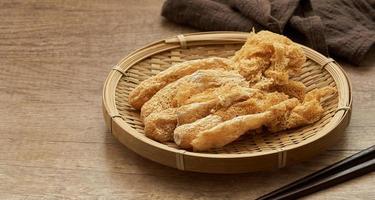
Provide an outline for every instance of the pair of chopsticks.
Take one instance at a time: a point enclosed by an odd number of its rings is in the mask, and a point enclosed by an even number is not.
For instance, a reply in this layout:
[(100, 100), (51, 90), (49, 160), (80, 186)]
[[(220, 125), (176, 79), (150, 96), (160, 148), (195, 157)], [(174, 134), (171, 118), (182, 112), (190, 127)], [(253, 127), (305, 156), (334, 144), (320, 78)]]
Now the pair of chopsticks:
[(375, 171), (375, 145), (374, 145), (340, 161), (316, 172), (300, 179), (294, 182), (282, 187), (272, 192), (258, 198), (257, 200), (274, 200), (295, 199), (327, 188), (343, 182), (365, 174), (371, 172)]

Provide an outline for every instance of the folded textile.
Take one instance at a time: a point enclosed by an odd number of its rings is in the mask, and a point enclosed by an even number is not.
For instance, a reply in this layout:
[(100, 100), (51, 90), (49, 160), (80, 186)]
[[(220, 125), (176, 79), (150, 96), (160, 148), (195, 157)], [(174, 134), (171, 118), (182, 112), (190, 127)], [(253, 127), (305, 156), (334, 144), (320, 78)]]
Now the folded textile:
[(257, 30), (266, 29), (278, 33), (284, 34), (299, 42), (303, 43), (328, 56), (328, 53), (332, 56), (341, 58), (355, 64), (359, 64), (366, 54), (372, 47), (375, 41), (375, 0), (262, 0), (166, 0), (162, 9), (162, 15), (168, 19), (177, 23), (188, 25), (203, 30), (219, 30), (250, 31), (253, 27)]

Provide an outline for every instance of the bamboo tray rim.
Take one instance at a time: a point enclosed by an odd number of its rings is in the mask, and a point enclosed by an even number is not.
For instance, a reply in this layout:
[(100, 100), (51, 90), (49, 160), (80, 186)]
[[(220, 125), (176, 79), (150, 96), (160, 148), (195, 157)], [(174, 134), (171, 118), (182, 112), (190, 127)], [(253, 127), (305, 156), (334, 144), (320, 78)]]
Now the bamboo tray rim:
[[(345, 78), (349, 94), (349, 99), (344, 100), (347, 104), (338, 108), (338, 109), (328, 124), (315, 135), (297, 144), (292, 144), (285, 147), (273, 150), (267, 150), (260, 152), (242, 153), (238, 154), (224, 153), (217, 154), (201, 152), (193, 152), (181, 149), (177, 149), (155, 141), (139, 133), (122, 119), (118, 112), (115, 101), (115, 89), (123, 74), (131, 67), (142, 60), (153, 55), (172, 49), (203, 45), (237, 44), (244, 43), (249, 33), (244, 32), (224, 31), (213, 31), (211, 32), (199, 32), (183, 34), (154, 42), (148, 44), (136, 50), (129, 54), (113, 67), (113, 69), (108, 75), (103, 88), (103, 106), (105, 110), (111, 118), (111, 133), (112, 131), (112, 123), (115, 123), (119, 126), (126, 132), (135, 138), (159, 149), (189, 156), (208, 158), (224, 158), (228, 159), (235, 158), (239, 158), (254, 157), (280, 153), (280, 152), (295, 149), (318, 140), (328, 134), (338, 126), (347, 116), (352, 105), (352, 88), (351, 83), (346, 73), (339, 64), (332, 59), (328, 58), (306, 46), (300, 45), (305, 52), (310, 51), (316, 54), (316, 59), (309, 57), (308, 58), (320, 64), (317, 59), (318, 58), (324, 58), (327, 60), (322, 65), (326, 68), (336, 70)], [(327, 126), (335, 121), (337, 123), (332, 126)], [(112, 95), (109, 88), (113, 89)], [(331, 72), (327, 70), (331, 76), (333, 76)], [(229, 40), (224, 38), (229, 36)], [(339, 111), (343, 109), (343, 113)]]

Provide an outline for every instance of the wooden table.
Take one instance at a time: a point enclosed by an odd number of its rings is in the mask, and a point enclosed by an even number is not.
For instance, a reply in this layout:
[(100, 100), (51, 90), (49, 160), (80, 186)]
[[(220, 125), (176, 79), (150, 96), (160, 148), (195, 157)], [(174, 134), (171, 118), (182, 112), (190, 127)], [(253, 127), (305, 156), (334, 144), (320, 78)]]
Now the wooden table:
[[(341, 62), (351, 78), (354, 89), (354, 107), (351, 124), (347, 129), (344, 137), (327, 151), (314, 159), (279, 171), (253, 173), (238, 175), (215, 175), (184, 172), (169, 168), (144, 159), (120, 144), (112, 137), (105, 126), (102, 116), (101, 105), (102, 85), (112, 65), (133, 50), (155, 40), (181, 33), (196, 31), (164, 21), (160, 15), (162, 1), (148, 0), (66, 1), (47, 0), (43, 1), (1, 0), (0, 6), (0, 199), (248, 199), (252, 199), (343, 158), (375, 143), (374, 125), (375, 111), (375, 52), (371, 53), (361, 66), (355, 67)], [(372, 173), (318, 193), (311, 195), (305, 199), (375, 199), (375, 177)]]

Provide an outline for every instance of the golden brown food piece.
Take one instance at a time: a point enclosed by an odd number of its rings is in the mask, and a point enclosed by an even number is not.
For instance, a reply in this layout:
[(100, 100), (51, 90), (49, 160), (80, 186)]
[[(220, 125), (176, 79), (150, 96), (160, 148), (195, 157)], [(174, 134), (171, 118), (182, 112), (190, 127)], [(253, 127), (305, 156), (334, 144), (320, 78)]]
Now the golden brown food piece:
[(272, 132), (276, 132), (282, 130), (298, 127), (304, 125), (311, 124), (317, 121), (322, 118), (324, 111), (323, 107), (321, 105), (321, 101), (323, 97), (327, 97), (336, 93), (337, 91), (335, 88), (328, 86), (322, 88), (313, 90), (306, 94), (305, 98), (302, 104), (300, 104), (295, 107), (291, 111), (288, 115), (284, 115), (284, 119), (278, 120), (282, 123), (274, 123), (268, 124), (268, 129)]
[(189, 149), (193, 147), (192, 146), (191, 142), (196, 138), (197, 134), (201, 132), (209, 129), (216, 126), (222, 122), (223, 122), (222, 118), (220, 116), (216, 115), (209, 115), (199, 120), (198, 120), (193, 123), (187, 124), (177, 127), (174, 131), (174, 135), (173, 135), (175, 143), (181, 148), (185, 149)]
[[(228, 107), (224, 107), (218, 110), (211, 115), (207, 116), (207, 117), (197, 121), (193, 121), (192, 123), (179, 126), (174, 131), (174, 139), (177, 145), (183, 148), (191, 148), (191, 142), (194, 138), (193, 135), (199, 134), (198, 130), (202, 131), (207, 130), (225, 121), (230, 120), (236, 117), (251, 114), (263, 112), (272, 106), (288, 99), (288, 96), (282, 93), (275, 92), (271, 93), (262, 92), (255, 89), (251, 96), (245, 101), (239, 102), (232, 105)], [(215, 120), (210, 123), (210, 119)]]
[(287, 112), (284, 111), (279, 114), (273, 113), (275, 116), (279, 116), (279, 118), (275, 118), (274, 120), (270, 121), (265, 125), (270, 132), (275, 132), (287, 129), (294, 128), (304, 125), (310, 124), (315, 122), (319, 120), (323, 115), (324, 110), (321, 105), (321, 101), (322, 97), (326, 97), (335, 93), (337, 91), (333, 87), (327, 86), (319, 89), (315, 89), (308, 93), (307, 93), (303, 102), (297, 105), (291, 110)]
[[(221, 147), (233, 141), (250, 130), (253, 130), (263, 126), (267, 127), (269, 131), (273, 132), (297, 127), (315, 122), (321, 118), (324, 111), (320, 104), (321, 98), (328, 95), (333, 94), (336, 90), (331, 87), (324, 87), (324, 88), (313, 90), (307, 94), (303, 103), (302, 104), (295, 98), (288, 99), (268, 108), (267, 110), (254, 114), (248, 114), (226, 119), (226, 118), (220, 115), (211, 115), (194, 123), (184, 125), (175, 129), (174, 136), (176, 144), (183, 148), (193, 148), (194, 151), (204, 151), (212, 148)], [(209, 126), (204, 125), (209, 123)]]
[(234, 85), (230, 82), (222, 86), (213, 89), (208, 92), (201, 93), (191, 97), (189, 104), (184, 105), (180, 107), (174, 108), (169, 108), (165, 110), (158, 112), (151, 113), (149, 116), (144, 119), (145, 128), (145, 132), (146, 136), (158, 141), (163, 142), (173, 140), (173, 132), (177, 125), (193, 122), (199, 119), (208, 115), (218, 109), (229, 106), (233, 103), (238, 101), (245, 100), (252, 94), (254, 90), (242, 86)]
[(198, 70), (209, 69), (228, 69), (228, 60), (224, 58), (213, 57), (211, 58), (188, 61), (174, 65), (158, 74), (144, 81), (133, 90), (129, 95), (129, 103), (135, 108), (139, 110), (145, 102), (146, 102), (156, 93), (162, 88), (171, 83), (187, 75), (190, 75)]
[(251, 86), (252, 88), (270, 92), (274, 92), (275, 91), (284, 93), (291, 97), (293, 97), (297, 98), (301, 101), (303, 101), (305, 94), (306, 87), (302, 82), (298, 81), (290, 80), (285, 84), (281, 85), (277, 85), (273, 79), (266, 78), (262, 78), (259, 82), (256, 83)]
[(300, 101), (304, 100), (306, 87), (302, 82), (298, 81), (289, 80), (288, 83), (287, 83), (283, 85), (275, 85), (269, 89), (271, 90), (269, 91), (275, 91), (284, 93), (291, 97), (294, 97), (300, 100)]
[(236, 103), (226, 109), (226, 108), (221, 109), (214, 113), (216, 115), (221, 116), (224, 121), (231, 119), (238, 116), (252, 114), (256, 113), (263, 112), (272, 106), (281, 102), (288, 99), (288, 96), (282, 93), (274, 92), (272, 93), (258, 92), (245, 101)]
[(232, 59), (234, 63), (234, 67), (238, 70), (241, 75), (251, 82), (255, 82), (259, 81), (262, 75), (268, 78), (272, 78), (279, 86), (287, 83), (290, 76), (296, 75), (300, 73), (303, 64), (306, 60), (303, 50), (296, 44), (286, 37), (267, 31), (261, 31), (256, 34), (251, 32), (246, 42), (239, 51), (238, 50)]
[[(268, 122), (273, 120), (284, 113), (290, 110), (298, 104), (298, 100), (295, 98), (284, 101), (272, 107), (267, 111), (259, 113), (247, 115), (239, 116), (221, 123), (207, 130), (205, 130), (197, 134), (195, 138), (192, 140), (191, 145), (194, 151), (205, 151), (209, 149), (214, 148), (222, 147), (232, 142), (237, 139), (248, 131), (257, 129), (261, 127)], [(277, 110), (277, 112), (274, 111)]]
[[(178, 114), (183, 115), (185, 120), (194, 120), (199, 119), (210, 114), (211, 109), (215, 106), (216, 102), (212, 100), (213, 101), (198, 103), (194, 103), (182, 106), (178, 108), (170, 108), (166, 110), (159, 112), (153, 113), (146, 117), (144, 121), (145, 129), (145, 135), (148, 137), (160, 142), (173, 141), (173, 133), (177, 125), (180, 123), (178, 119)], [(194, 118), (194, 119), (187, 117), (185, 119), (185, 116), (190, 116)]]
[(201, 132), (192, 140), (191, 145), (194, 151), (203, 151), (214, 148), (222, 147), (232, 142), (249, 130), (253, 130), (259, 128), (263, 125), (267, 118), (267, 111), (262, 113), (253, 114), (249, 115), (239, 116), (227, 121), (225, 121), (207, 130), (204, 130)]
[(173, 138), (172, 137), (169, 133), (173, 132), (176, 127), (177, 122), (176, 113), (176, 108), (170, 108), (161, 112), (155, 113), (150, 114), (149, 116), (145, 118), (144, 123), (145, 129), (145, 135), (150, 138), (160, 142), (164, 142), (169, 141)]
[(158, 92), (148, 101), (142, 106), (141, 111), (141, 118), (144, 119), (149, 115), (154, 112), (160, 112), (169, 108), (176, 108), (191, 102), (189, 99), (194, 95), (201, 93), (213, 88), (217, 88), (224, 85), (228, 83), (239, 86), (246, 87), (247, 83), (243, 77), (237, 73), (233, 71), (215, 70), (199, 70), (191, 74), (184, 77), (170, 84), (163, 88)]

